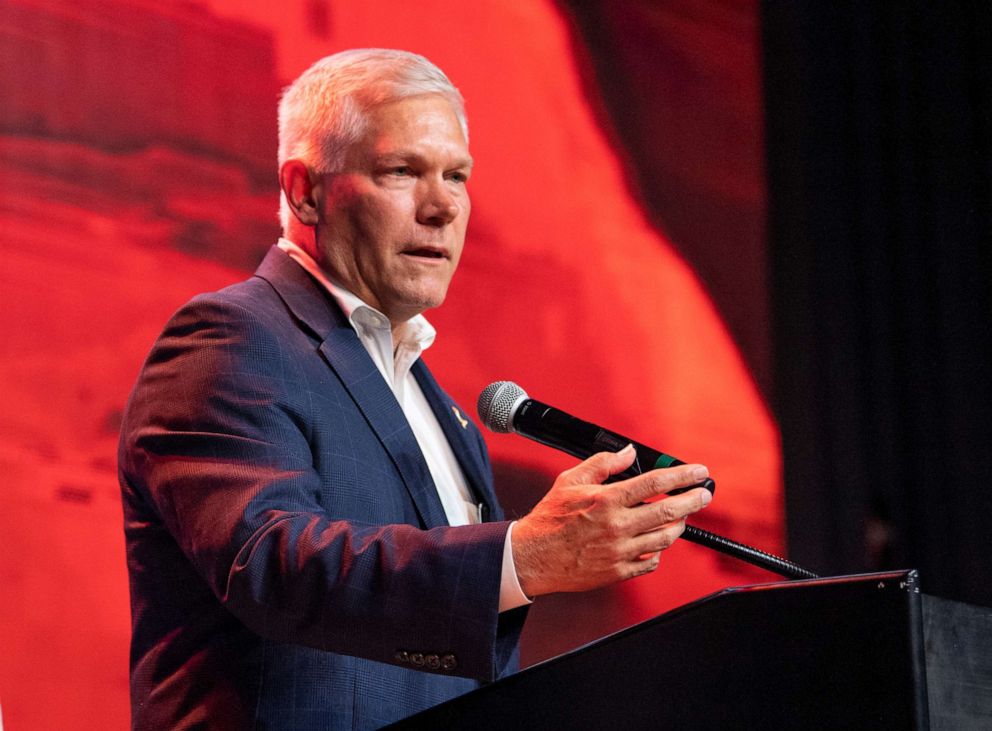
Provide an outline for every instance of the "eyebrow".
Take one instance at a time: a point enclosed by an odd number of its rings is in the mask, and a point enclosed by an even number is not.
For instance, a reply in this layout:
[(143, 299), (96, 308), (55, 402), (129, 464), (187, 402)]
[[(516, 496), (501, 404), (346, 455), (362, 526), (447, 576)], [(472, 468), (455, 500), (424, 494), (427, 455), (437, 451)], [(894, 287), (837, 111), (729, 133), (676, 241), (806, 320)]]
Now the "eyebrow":
[[(425, 156), (412, 150), (402, 149), (380, 153), (375, 155), (375, 160), (378, 162), (387, 161), (391, 159), (399, 159), (419, 161), (425, 161)], [(472, 169), (474, 166), (474, 160), (471, 156), (454, 159), (454, 164), (445, 167), (448, 169), (454, 169), (463, 168)]]

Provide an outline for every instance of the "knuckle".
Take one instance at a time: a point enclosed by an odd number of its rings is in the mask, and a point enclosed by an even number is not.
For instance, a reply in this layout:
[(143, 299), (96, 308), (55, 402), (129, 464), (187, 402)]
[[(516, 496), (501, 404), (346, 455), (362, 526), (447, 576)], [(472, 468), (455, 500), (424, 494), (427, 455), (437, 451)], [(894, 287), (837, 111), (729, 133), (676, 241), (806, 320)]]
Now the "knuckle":
[(616, 563), (618, 564), (628, 559), (628, 556), (619, 543), (614, 541), (608, 546), (607, 551), (608, 560), (612, 563)]
[(651, 556), (630, 566), (627, 573), (627, 578), (632, 578), (650, 573), (656, 570), (660, 563), (660, 557), (659, 553), (653, 553)]
[(664, 474), (664, 486), (661, 490), (666, 494), (680, 487), (683, 487), (688, 484), (685, 478), (685, 473), (675, 468), (671, 468)]
[(591, 511), (604, 512), (608, 511), (612, 508), (615, 501), (609, 492), (600, 491), (589, 496), (589, 507)]
[(658, 503), (658, 519), (660, 523), (668, 523), (677, 520), (681, 517), (676, 507), (672, 504), (671, 500), (663, 500)]
[(616, 484), (614, 492), (618, 501), (623, 504), (628, 505), (639, 500), (637, 485), (630, 480), (626, 480)]
[(624, 487), (625, 501), (628, 505), (641, 502), (659, 493), (658, 482), (657, 484), (658, 477), (652, 473), (645, 474), (630, 478), (623, 482)]
[(559, 473), (558, 477), (556, 478), (555, 483), (565, 483), (570, 484), (577, 479), (577, 475), (581, 474), (582, 464), (566, 469)]

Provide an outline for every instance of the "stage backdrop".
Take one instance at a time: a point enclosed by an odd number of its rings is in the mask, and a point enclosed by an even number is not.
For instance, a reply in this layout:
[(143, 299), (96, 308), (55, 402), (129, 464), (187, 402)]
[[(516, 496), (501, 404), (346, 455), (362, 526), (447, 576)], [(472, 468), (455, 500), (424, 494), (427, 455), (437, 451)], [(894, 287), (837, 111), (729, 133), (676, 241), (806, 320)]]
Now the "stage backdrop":
[[(755, 3), (744, 2), (625, 3), (622, 11), (609, 4), (440, 0), (429, 2), (248, 2), (8, 0), (0, 4), (0, 350), (0, 475), (0, 707), (10, 729), (121, 729), (127, 727), (128, 600), (115, 455), (119, 416), (142, 360), (166, 318), (191, 295), (245, 278), (276, 237), (275, 107), (279, 89), (311, 62), (328, 53), (355, 46), (401, 47), (425, 54), (446, 70), (467, 100), (476, 170), (470, 186), (474, 209), (462, 266), (444, 306), (428, 314), (441, 334), (426, 358), (449, 391), (468, 408), (491, 380), (514, 379), (533, 396), (692, 461), (708, 463), (719, 485), (715, 502), (694, 523), (775, 552), (783, 547), (778, 435), (763, 398), (768, 377), (764, 292), (762, 144)], [(523, 641), (528, 664), (724, 587), (774, 578), (693, 545), (681, 543), (667, 553), (657, 573), (606, 591), (544, 598), (536, 603)], [(571, 459), (517, 437), (489, 435), (501, 495), (512, 513), (523, 514)]]

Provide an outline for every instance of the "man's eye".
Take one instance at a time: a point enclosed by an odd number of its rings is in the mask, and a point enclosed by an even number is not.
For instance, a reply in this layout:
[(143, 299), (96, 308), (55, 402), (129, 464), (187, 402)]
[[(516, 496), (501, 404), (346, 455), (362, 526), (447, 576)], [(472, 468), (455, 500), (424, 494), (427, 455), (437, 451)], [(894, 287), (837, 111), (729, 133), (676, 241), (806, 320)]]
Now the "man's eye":
[(448, 179), (458, 183), (463, 183), (467, 182), (469, 176), (464, 173), (458, 172), (454, 172), (448, 175)]
[(409, 166), (399, 166), (391, 169), (391, 174), (398, 176), (406, 176), (411, 174), (413, 172)]

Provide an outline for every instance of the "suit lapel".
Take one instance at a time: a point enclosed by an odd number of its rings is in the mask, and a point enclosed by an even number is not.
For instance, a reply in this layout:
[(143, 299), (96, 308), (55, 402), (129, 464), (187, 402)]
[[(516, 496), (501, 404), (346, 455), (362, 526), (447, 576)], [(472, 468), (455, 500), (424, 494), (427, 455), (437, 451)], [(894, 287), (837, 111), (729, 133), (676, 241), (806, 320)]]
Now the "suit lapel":
[(477, 499), (485, 503), (487, 509), (487, 519), (492, 519), (497, 516), (497, 503), (492, 487), (488, 469), (482, 461), (478, 435), (475, 426), (468, 421), (468, 417), (439, 386), (422, 359), (418, 359), (411, 369), (447, 439)]
[(423, 524), (428, 528), (447, 525), (447, 520), (434, 483), (415, 437), (395, 397), (343, 314), (328, 293), (282, 250), (273, 247), (256, 273), (271, 284), (295, 316), (321, 340), (319, 350), (357, 406), (391, 458), (407, 489)]
[(321, 352), (339, 376), (343, 384), (392, 459), (398, 470), (425, 526), (430, 527), (447, 525), (447, 518), (420, 447), (394, 395), (350, 326), (344, 326), (331, 331), (320, 347)]

